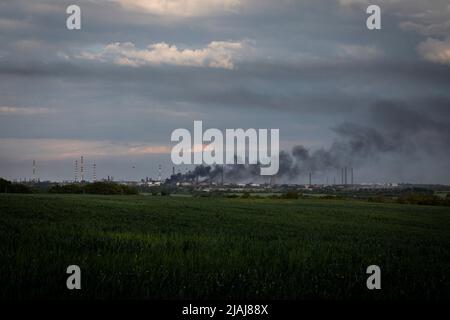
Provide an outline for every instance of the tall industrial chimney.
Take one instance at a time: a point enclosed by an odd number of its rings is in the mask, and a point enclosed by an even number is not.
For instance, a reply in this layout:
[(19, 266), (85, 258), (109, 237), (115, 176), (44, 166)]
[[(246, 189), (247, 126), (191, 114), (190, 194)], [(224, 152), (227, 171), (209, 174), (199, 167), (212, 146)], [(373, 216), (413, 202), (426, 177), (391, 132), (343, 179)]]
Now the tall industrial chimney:
[(74, 182), (78, 182), (78, 160), (75, 160), (74, 169)]
[(351, 169), (351, 183), (353, 186), (354, 182), (354, 175), (353, 166)]
[(309, 172), (309, 186), (313, 185), (312, 184), (312, 172)]
[(33, 182), (36, 182), (36, 162), (37, 161), (33, 160)]
[(84, 158), (85, 157), (81, 156), (80, 163), (80, 176), (81, 180), (79, 181), (84, 182)]
[(92, 179), (93, 177), (93, 182), (96, 182), (96, 164), (94, 160), (93, 167), (93, 175)]

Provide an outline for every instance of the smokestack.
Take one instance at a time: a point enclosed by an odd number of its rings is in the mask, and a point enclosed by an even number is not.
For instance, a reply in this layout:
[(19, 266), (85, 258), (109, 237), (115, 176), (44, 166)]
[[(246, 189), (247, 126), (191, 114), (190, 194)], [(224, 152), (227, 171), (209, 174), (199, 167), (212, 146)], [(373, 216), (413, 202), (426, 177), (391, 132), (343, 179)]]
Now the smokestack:
[(353, 166), (351, 169), (351, 183), (353, 186), (354, 182), (354, 177)]
[(93, 182), (97, 181), (96, 180), (96, 164), (94, 160), (93, 167)]
[(36, 182), (36, 162), (37, 161), (33, 160), (33, 182)]
[(162, 167), (160, 163), (158, 166), (158, 181), (160, 181), (161, 183), (162, 179)]
[(74, 171), (74, 182), (78, 182), (78, 160), (75, 160)]
[(80, 167), (80, 174), (81, 182), (84, 182), (84, 158), (85, 157), (81, 156)]
[(347, 168), (346, 166), (344, 171), (345, 173), (344, 180), (344, 184), (347, 185), (347, 175), (348, 177), (347, 172)]
[(175, 173), (175, 167), (173, 165), (173, 170), (172, 174), (174, 177)]
[(341, 168), (341, 184), (344, 185), (344, 168)]
[(312, 174), (313, 173), (309, 172), (309, 184), (311, 187), (312, 183)]

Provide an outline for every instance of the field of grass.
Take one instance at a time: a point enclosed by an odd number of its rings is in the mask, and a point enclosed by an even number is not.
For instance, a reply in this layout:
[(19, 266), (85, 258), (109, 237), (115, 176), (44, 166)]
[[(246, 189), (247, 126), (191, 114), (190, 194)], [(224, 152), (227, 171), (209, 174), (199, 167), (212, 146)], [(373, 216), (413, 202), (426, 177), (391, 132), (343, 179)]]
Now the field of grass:
[[(79, 299), (89, 298), (240, 299), (244, 298), (265, 299), (345, 299), (381, 299), (450, 298), (450, 208), (443, 207), (372, 203), (353, 201), (309, 199), (290, 200), (282, 199), (241, 199), (129, 196), (43, 195), (2, 195), (0, 197), (0, 299), (34, 298)], [(380, 265), (382, 272), (382, 290), (369, 291), (366, 287), (366, 267), (373, 264)], [(73, 264), (80, 265), (82, 272), (82, 290), (66, 290), (66, 267)]]

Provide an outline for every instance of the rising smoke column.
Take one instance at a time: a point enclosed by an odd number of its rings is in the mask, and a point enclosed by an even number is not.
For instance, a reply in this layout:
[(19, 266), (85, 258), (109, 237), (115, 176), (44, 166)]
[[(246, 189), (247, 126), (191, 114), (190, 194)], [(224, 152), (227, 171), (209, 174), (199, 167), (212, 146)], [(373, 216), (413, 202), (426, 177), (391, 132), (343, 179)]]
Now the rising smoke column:
[[(294, 181), (301, 177), (305, 177), (311, 172), (315, 174), (321, 174), (338, 170), (342, 168), (357, 168), (363, 166), (370, 160), (376, 160), (386, 155), (404, 155), (409, 156), (427, 153), (437, 153), (448, 154), (450, 149), (450, 127), (443, 123), (417, 111), (412, 110), (403, 104), (390, 101), (379, 101), (372, 106), (369, 114), (371, 125), (365, 125), (349, 122), (345, 122), (332, 129), (336, 136), (334, 142), (327, 148), (322, 148), (312, 151), (301, 145), (294, 146), (291, 151), (281, 151), (279, 157), (280, 164), (278, 173), (275, 177), (278, 182), (283, 181), (287, 182)], [(260, 165), (237, 165), (211, 166), (197, 166), (195, 170), (184, 175), (178, 175), (179, 181), (192, 181), (196, 179), (219, 182), (223, 169), (225, 182), (241, 182), (252, 181), (267, 182), (269, 178), (260, 176)]]

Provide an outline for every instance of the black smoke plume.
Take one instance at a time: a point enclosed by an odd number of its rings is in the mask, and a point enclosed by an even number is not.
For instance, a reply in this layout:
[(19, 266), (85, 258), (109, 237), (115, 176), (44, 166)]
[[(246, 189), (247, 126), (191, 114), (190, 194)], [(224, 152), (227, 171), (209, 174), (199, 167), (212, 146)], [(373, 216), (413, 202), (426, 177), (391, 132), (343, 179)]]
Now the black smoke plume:
[[(379, 102), (370, 109), (370, 119), (372, 123), (370, 126), (347, 122), (341, 124), (333, 129), (337, 137), (330, 147), (313, 150), (309, 150), (301, 145), (294, 146), (290, 152), (281, 151), (279, 155), (279, 172), (275, 177), (276, 181), (292, 182), (301, 177), (307, 177), (309, 173), (322, 174), (329, 172), (337, 172), (343, 168), (357, 168), (364, 165), (369, 160), (374, 161), (386, 154), (402, 154), (410, 155), (422, 152), (432, 153), (450, 149), (450, 128), (444, 124), (398, 103), (388, 102)], [(248, 182), (268, 182), (270, 178), (260, 176), (260, 165), (222, 165), (209, 166), (199, 165), (191, 172), (176, 175), (171, 178), (170, 182), (191, 181), (207, 181), (220, 183), (222, 179), (227, 183)]]

